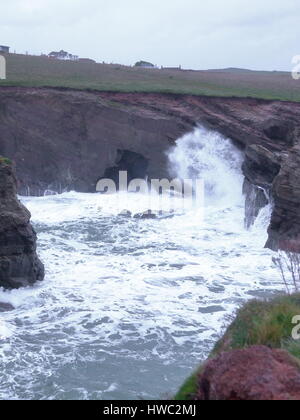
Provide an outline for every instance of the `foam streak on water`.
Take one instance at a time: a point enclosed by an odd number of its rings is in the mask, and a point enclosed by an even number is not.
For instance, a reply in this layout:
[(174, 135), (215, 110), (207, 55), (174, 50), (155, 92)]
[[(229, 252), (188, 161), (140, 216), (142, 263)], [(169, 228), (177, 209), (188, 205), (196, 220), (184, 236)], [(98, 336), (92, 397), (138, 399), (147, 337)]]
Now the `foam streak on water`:
[(58, 196), (38, 198), (26, 198), (22, 200), (31, 211), (39, 239), (39, 252), (46, 265), (47, 273), (45, 281), (33, 288), (7, 292), (0, 291), (0, 301), (13, 303), (17, 310), (1, 314), (0, 335), (0, 398), (31, 399), (119, 399), (156, 398), (172, 394), (202, 358), (206, 356), (218, 336), (226, 319), (241, 303), (255, 296), (267, 296), (282, 288), (278, 274), (271, 261), (272, 252), (264, 249), (268, 209), (264, 209), (252, 230), (247, 233), (243, 227), (242, 179), (240, 169), (241, 157), (227, 139), (200, 129), (180, 140), (170, 155), (170, 164), (179, 177), (202, 176), (206, 182), (206, 198), (205, 219), (203, 224), (197, 209), (169, 218), (154, 220), (140, 220), (119, 215), (116, 210), (123, 199), (127, 209), (135, 213), (145, 210), (146, 198), (139, 195), (105, 195), (68, 193)]

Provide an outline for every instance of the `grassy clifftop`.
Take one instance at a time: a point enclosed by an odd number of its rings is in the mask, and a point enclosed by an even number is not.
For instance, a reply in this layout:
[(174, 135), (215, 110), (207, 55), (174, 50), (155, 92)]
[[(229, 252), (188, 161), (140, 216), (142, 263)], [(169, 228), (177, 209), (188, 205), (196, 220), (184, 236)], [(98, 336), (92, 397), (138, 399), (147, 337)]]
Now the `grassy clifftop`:
[(162, 69), (145, 69), (137, 67), (128, 67), (119, 65), (99, 64), (87, 61), (80, 62), (60, 61), (44, 57), (11, 54), (6, 55), (7, 63), (7, 80), (0, 80), (0, 86), (61, 87), (80, 89), (90, 89), (102, 91), (141, 92), (148, 92), (220, 96), (250, 97), (268, 99), (294, 101), (300, 101), (300, 81), (293, 80), (290, 73), (278, 72), (259, 72), (231, 69), (220, 71), (201, 71)]
[[(295, 316), (300, 315), (300, 293), (295, 295), (279, 297), (272, 300), (263, 302), (254, 300), (248, 303), (238, 311), (236, 318), (229, 327), (222, 338), (216, 345), (209, 357), (213, 357), (222, 352), (238, 349), (243, 349), (255, 345), (262, 345), (277, 349), (282, 349), (287, 351), (294, 357), (300, 360), (300, 340), (297, 341), (292, 339), (292, 331), (295, 326), (292, 321)], [(190, 399), (192, 395), (196, 393), (198, 375), (201, 371), (202, 365), (186, 382), (175, 397), (176, 400), (186, 400)]]

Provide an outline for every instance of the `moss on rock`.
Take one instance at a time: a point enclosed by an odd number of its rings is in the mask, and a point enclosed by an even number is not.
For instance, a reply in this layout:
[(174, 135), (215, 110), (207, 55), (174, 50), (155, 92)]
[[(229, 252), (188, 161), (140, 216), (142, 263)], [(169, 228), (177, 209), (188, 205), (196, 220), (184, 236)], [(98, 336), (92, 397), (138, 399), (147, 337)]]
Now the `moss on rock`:
[(0, 157), (0, 164), (2, 164), (11, 165), (12, 163), (13, 162), (9, 159), (5, 157), (1, 156)]

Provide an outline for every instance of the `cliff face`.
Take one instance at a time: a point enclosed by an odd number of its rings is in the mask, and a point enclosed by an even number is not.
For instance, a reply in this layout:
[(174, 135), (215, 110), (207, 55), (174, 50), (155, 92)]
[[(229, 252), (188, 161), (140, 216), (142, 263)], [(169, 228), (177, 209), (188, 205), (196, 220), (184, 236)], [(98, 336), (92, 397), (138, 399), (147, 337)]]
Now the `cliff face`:
[[(104, 98), (98, 94), (69, 91), (21, 89), (0, 89), (0, 153), (13, 159), (17, 165), (18, 190), (21, 194), (42, 195), (47, 189), (59, 192), (71, 189), (82, 192), (96, 192), (96, 182), (119, 163), (124, 169), (127, 161), (134, 166), (134, 156), (138, 167), (140, 160), (145, 162), (144, 170), (151, 177), (167, 176), (167, 157), (164, 153), (177, 138), (191, 128), (191, 123), (184, 123), (182, 119), (170, 116), (160, 112), (140, 108), (134, 105), (127, 105)], [(143, 168), (139, 168), (137, 175), (143, 175)]]
[(39, 280), (43, 280), (44, 276), (44, 268), (36, 254), (36, 235), (30, 224), (30, 213), (19, 201), (16, 196), (17, 188), (17, 183), (12, 165), (4, 159), (0, 158), (0, 287), (11, 289), (31, 285)]
[[(131, 169), (130, 177), (140, 177), (146, 174), (150, 177), (165, 177), (169, 176), (166, 152), (176, 139), (199, 123), (229, 137), (245, 150), (245, 160), (243, 168), (246, 179), (246, 189), (256, 206), (263, 201), (261, 188), (273, 197), (274, 209), (269, 234), (268, 247), (300, 250), (299, 172), (300, 148), (300, 103), (295, 103), (233, 98), (201, 97), (182, 95), (107, 93), (51, 89), (0, 88), (0, 153), (16, 161), (20, 194), (42, 195), (46, 190), (60, 191), (74, 189), (81, 192), (94, 191), (97, 181), (104, 176), (114, 177), (119, 169)], [(259, 209), (257, 208), (249, 215), (253, 218)], [(254, 188), (249, 189), (249, 182)]]

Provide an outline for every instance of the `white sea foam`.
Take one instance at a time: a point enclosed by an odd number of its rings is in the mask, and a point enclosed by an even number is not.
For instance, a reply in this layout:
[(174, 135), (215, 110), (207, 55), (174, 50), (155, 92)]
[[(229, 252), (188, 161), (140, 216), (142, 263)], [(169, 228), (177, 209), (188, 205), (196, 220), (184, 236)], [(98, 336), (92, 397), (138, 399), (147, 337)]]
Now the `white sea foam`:
[(230, 140), (225, 138), (216, 132), (206, 130), (205, 128), (199, 127), (193, 132), (186, 135), (177, 141), (176, 146), (169, 155), (170, 167), (171, 171), (182, 179), (189, 179), (202, 178), (205, 182), (205, 197), (207, 204), (215, 205), (219, 206), (227, 204), (231, 206), (242, 203), (242, 176), (241, 172), (242, 156), (241, 152), (234, 148)]
[(179, 210), (173, 217), (154, 220), (141, 220), (118, 215), (119, 206), (135, 214), (149, 209), (145, 197), (138, 194), (118, 194), (110, 196), (93, 194), (66, 193), (59, 196), (22, 199), (30, 211), (39, 236), (39, 252), (47, 268), (46, 280), (32, 288), (0, 293), (0, 301), (10, 302), (16, 307), (15, 311), (1, 314), (5, 324), (4, 343), (0, 356), (0, 368), (3, 376), (0, 385), (0, 397), (49, 399), (58, 398), (154, 398), (176, 389), (201, 358), (205, 357), (217, 338), (226, 319), (240, 303), (255, 296), (267, 296), (282, 289), (279, 276), (271, 261), (272, 252), (263, 248), (267, 236), (268, 208), (262, 211), (255, 225), (249, 232), (244, 230), (244, 214), (242, 193), (241, 156), (231, 143), (217, 134), (200, 129), (178, 141), (170, 156), (170, 164), (180, 177), (200, 176), (205, 179), (207, 197), (204, 222), (200, 223), (200, 209), (190, 210), (183, 215)]

